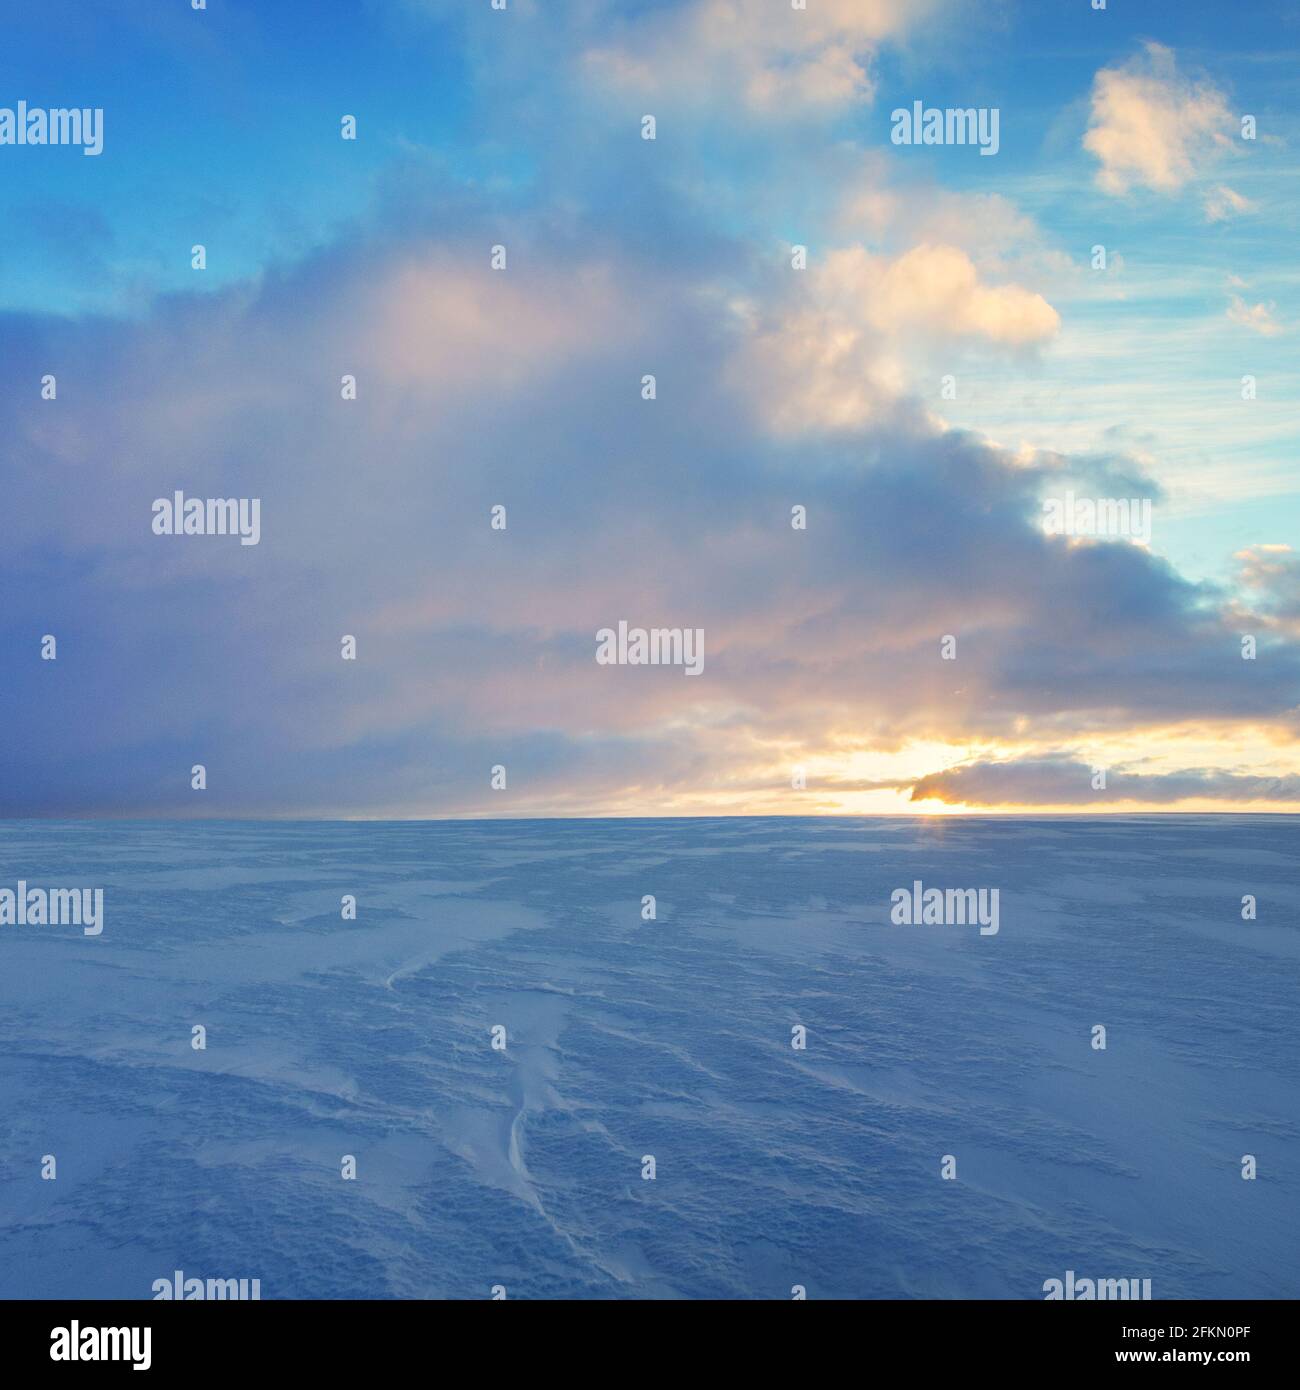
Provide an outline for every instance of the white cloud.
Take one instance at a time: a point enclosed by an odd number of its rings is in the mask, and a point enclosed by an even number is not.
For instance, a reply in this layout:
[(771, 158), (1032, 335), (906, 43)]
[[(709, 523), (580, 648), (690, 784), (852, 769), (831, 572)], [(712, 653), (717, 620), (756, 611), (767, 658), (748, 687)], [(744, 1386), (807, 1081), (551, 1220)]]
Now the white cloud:
[(883, 331), (902, 331), (919, 328), (955, 337), (977, 337), (993, 343), (1017, 347), (1041, 343), (1053, 336), (1059, 327), (1059, 315), (1042, 296), (1014, 284), (991, 286), (982, 283), (967, 253), (952, 246), (923, 244), (881, 268), (862, 264), (860, 255), (841, 253), (851, 259), (842, 266), (850, 274), (865, 275), (864, 292), (875, 291), (867, 311), (870, 320)]
[(1120, 68), (1101, 69), (1093, 79), (1091, 124), (1084, 138), (1084, 147), (1101, 162), (1096, 181), (1104, 192), (1119, 196), (1138, 186), (1164, 193), (1174, 193), (1195, 176), (1215, 153), (1228, 145), (1231, 117), (1223, 94), (1208, 81), (1195, 82), (1178, 73), (1172, 51), (1156, 43), (1147, 43), (1144, 56)]
[(874, 418), (907, 388), (906, 356), (921, 346), (976, 341), (1015, 350), (1041, 345), (1056, 335), (1060, 316), (1042, 296), (1015, 284), (987, 285), (965, 251), (950, 245), (925, 243), (893, 258), (872, 254), (860, 245), (837, 249), (806, 273), (808, 292), (786, 306), (769, 325), (753, 326), (752, 345), (743, 359), (745, 373), (758, 389), (762, 411), (776, 431), (854, 428)]

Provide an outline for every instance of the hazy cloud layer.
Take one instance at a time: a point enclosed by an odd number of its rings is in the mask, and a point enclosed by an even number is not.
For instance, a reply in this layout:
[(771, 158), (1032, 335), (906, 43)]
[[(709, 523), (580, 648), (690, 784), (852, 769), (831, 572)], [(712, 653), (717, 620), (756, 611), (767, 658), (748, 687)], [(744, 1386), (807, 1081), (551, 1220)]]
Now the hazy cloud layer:
[(1094, 768), (1080, 761), (1061, 757), (969, 764), (928, 776), (913, 785), (913, 801), (931, 800), (985, 807), (1029, 805), (1090, 807), (1100, 812), (1115, 803), (1166, 804), (1207, 799), (1233, 805), (1260, 802), (1300, 802), (1300, 775), (1271, 777), (1213, 769), (1190, 769), (1174, 773), (1132, 771), (1121, 768), (1107, 769), (1105, 788), (1094, 786)]

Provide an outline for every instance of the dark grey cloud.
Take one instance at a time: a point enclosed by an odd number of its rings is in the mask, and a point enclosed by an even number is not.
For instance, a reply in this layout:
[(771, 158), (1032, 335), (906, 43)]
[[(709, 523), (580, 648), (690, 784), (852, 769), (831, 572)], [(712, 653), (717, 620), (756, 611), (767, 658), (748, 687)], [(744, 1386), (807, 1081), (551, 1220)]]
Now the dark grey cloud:
[(912, 801), (936, 799), (948, 803), (982, 806), (1074, 805), (1103, 810), (1115, 803), (1168, 804), (1206, 798), (1230, 804), (1300, 802), (1300, 775), (1266, 776), (1215, 769), (1188, 769), (1170, 773), (1145, 772), (1122, 768), (1107, 769), (1105, 789), (1094, 788), (1093, 769), (1088, 763), (1066, 756), (974, 762), (923, 777), (912, 786)]

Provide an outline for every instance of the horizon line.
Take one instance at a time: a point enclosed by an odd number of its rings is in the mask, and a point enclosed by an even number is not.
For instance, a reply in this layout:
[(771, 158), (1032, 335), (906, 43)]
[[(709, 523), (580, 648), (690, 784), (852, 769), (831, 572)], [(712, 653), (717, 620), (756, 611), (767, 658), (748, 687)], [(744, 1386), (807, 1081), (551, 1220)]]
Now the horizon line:
[(373, 824), (396, 825), (441, 824), (523, 824), (554, 822), (585, 822), (723, 820), (891, 821), (922, 822), (937, 820), (1103, 820), (1142, 817), (1234, 817), (1247, 816), (1300, 817), (1300, 809), (1293, 811), (1235, 809), (1225, 810), (1041, 811), (982, 809), (978, 811), (895, 812), (709, 813), (663, 814), (472, 816), (332, 816), (293, 814), (281, 815), (202, 815), (169, 816), (147, 815), (54, 815), (0, 816), (0, 825), (43, 824), (98, 824), (105, 823), (190, 825), (195, 824)]

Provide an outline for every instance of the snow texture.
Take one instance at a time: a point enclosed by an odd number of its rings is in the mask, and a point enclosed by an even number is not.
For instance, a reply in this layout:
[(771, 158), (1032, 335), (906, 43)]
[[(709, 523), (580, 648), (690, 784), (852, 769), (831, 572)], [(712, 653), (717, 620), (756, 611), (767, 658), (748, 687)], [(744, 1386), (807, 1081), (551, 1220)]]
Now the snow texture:
[[(381, 823), (8, 823), (0, 826), (0, 884), (105, 888), (105, 931), (95, 939), (72, 927), (0, 926), (0, 1297), (148, 1297), (160, 1277), (260, 1278), (263, 1298), (486, 1298), (655, 1297), (714, 1298), (922, 1297), (1040, 1298), (1051, 1277), (1151, 1278), (1153, 1297), (1300, 1297), (1300, 989), (1296, 821), (1274, 816), (1140, 816), (1099, 819), (740, 819)], [(1000, 928), (890, 925), (890, 891), (925, 886), (1000, 888)], [(357, 921), (340, 917), (342, 895), (357, 896)], [(1258, 897), (1258, 920), (1241, 919), (1245, 893)], [(657, 920), (641, 920), (644, 894), (657, 896)], [(356, 1156), (357, 1180), (341, 1178), (342, 1155)], [(56, 1155), (57, 1179), (41, 1180), (44, 1154)], [(1258, 1178), (1242, 1180), (1244, 1154), (1256, 1155)], [(207, 1050), (191, 1048), (193, 1025), (207, 1028)], [(940, 1178), (943, 1155), (956, 1157), (956, 1180)], [(1092, 1048), (1093, 1025), (1106, 1025), (1107, 1050)], [(506, 1051), (491, 1048), (493, 1025), (506, 1027)], [(793, 1026), (807, 1027), (806, 1051), (791, 1047)]]

